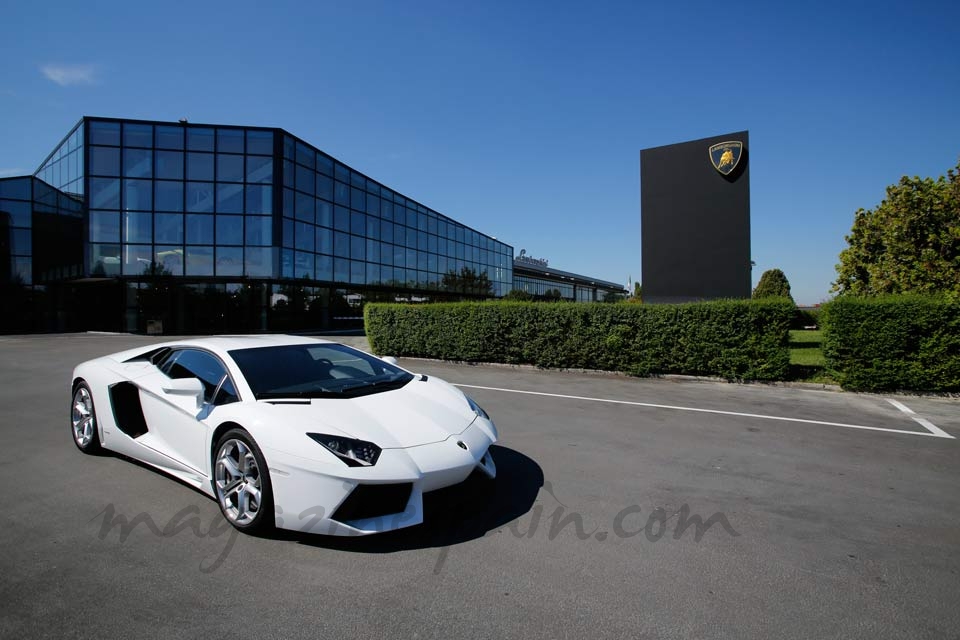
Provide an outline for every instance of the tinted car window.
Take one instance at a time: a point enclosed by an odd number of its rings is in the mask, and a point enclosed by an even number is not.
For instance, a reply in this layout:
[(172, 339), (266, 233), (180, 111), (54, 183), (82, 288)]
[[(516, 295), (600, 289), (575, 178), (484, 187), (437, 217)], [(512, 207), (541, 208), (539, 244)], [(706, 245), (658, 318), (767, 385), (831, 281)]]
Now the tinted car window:
[(222, 405), (240, 401), (231, 379), (228, 376), (223, 382), (219, 390), (218, 391), (213, 404), (218, 405)]
[[(165, 374), (174, 379), (196, 377), (202, 381), (204, 388), (204, 398), (205, 402), (211, 402), (214, 394), (227, 373), (226, 369), (218, 359), (206, 352), (193, 349), (185, 349), (172, 352), (159, 367)], [(229, 392), (231, 392), (236, 400), (236, 393), (231, 384)]]

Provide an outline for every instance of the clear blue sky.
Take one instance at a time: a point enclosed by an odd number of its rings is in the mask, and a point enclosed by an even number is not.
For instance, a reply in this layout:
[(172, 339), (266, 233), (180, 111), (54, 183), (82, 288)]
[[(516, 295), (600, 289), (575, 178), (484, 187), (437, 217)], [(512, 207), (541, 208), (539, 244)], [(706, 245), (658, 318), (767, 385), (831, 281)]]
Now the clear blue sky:
[(282, 127), (356, 168), (442, 212), (563, 269), (618, 282), (640, 278), (639, 150), (747, 128), (751, 144), (752, 248), (755, 282), (766, 268), (783, 268), (800, 304), (827, 299), (837, 259), (857, 207), (874, 207), (901, 175), (939, 176), (956, 165), (960, 150), (960, 2), (894, 2), (542, 2), (202, 2), (93, 2), (5, 3), (0, 51), (0, 176), (32, 172), (82, 114)]

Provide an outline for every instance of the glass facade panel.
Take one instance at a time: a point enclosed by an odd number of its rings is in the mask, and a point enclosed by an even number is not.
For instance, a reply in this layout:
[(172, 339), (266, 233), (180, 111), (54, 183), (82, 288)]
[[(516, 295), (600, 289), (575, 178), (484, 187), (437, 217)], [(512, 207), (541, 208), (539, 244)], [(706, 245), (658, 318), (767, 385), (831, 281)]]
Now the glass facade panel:
[(185, 262), (185, 275), (206, 276), (210, 276), (214, 275), (213, 264), (213, 247), (197, 247), (187, 246), (185, 250), (186, 259)]
[(327, 176), (320, 174), (316, 174), (316, 195), (328, 201), (333, 201), (333, 180)]
[(21, 229), (15, 228), (9, 230), (9, 251), (11, 254), (32, 255), (32, 233), (31, 229)]
[[(90, 243), (90, 262), (92, 275), (97, 276), (115, 276), (120, 275), (121, 269), (121, 252), (119, 244), (108, 244)], [(119, 136), (119, 126), (118, 128), (118, 138)]]
[(218, 183), (216, 188), (217, 194), (216, 212), (221, 213), (243, 213), (243, 200), (244, 190), (243, 185), (237, 184), (224, 184)]
[(329, 254), (327, 255), (333, 254), (333, 231), (327, 228), (321, 227), (316, 227), (316, 250), (318, 253)]
[(318, 172), (328, 176), (333, 176), (333, 160), (328, 156), (322, 153), (317, 153), (317, 168)]
[(243, 274), (243, 249), (240, 247), (218, 247), (216, 250), (216, 275), (221, 276), (239, 276)]
[(89, 136), (91, 144), (118, 146), (120, 145), (120, 124), (115, 122), (91, 121), (89, 124)]
[(186, 154), (187, 158), (187, 179), (191, 180), (210, 181), (214, 180), (214, 155), (209, 153), (190, 152)]
[(214, 209), (214, 185), (211, 183), (188, 182), (186, 189), (186, 210), (189, 212), (199, 212), (212, 213)]
[(296, 142), (296, 162), (312, 170), (316, 168), (316, 152), (307, 145), (301, 142)]
[(312, 223), (314, 220), (314, 212), (315, 200), (312, 196), (302, 193), (296, 191), (295, 198), (295, 216), (297, 219), (307, 221)]
[(246, 161), (246, 182), (251, 183), (272, 184), (273, 178), (273, 159), (270, 157), (254, 156), (247, 156)]
[(120, 216), (119, 212), (100, 211), (91, 211), (89, 218), (89, 240), (92, 242), (101, 242), (116, 243), (120, 242)]
[(222, 182), (242, 182), (244, 179), (244, 157), (239, 155), (217, 154), (217, 173), (216, 180)]
[(184, 126), (157, 126), (155, 130), (156, 142), (155, 146), (159, 149), (184, 150)]
[(245, 219), (245, 237), (246, 245), (265, 246), (271, 245), (272, 241), (272, 229), (273, 221), (271, 217), (267, 216), (247, 216)]
[(153, 222), (151, 213), (128, 213), (123, 213), (123, 234), (122, 241), (126, 243), (148, 243), (152, 242), (152, 224)]
[(316, 175), (313, 170), (297, 164), (296, 173), (295, 186), (297, 190), (311, 195), (315, 194)]
[(184, 261), (183, 259), (184, 251), (182, 246), (168, 246), (158, 245), (155, 247), (154, 258), (155, 267), (160, 275), (167, 275), (182, 276), (184, 273)]
[(157, 213), (154, 220), (155, 226), (155, 242), (167, 244), (182, 244), (184, 239), (183, 228), (183, 215), (179, 214), (167, 214)]
[(153, 207), (153, 202), (152, 193), (153, 185), (150, 180), (135, 180), (127, 179), (123, 181), (123, 209), (127, 211), (133, 210), (142, 211), (150, 211)]
[(305, 279), (314, 279), (315, 258), (313, 254), (299, 251), (296, 250), (294, 264), (294, 277)]
[(216, 243), (220, 245), (243, 245), (243, 222), (244, 218), (242, 216), (224, 215), (217, 214), (216, 219)]
[(350, 204), (352, 209), (359, 211), (364, 211), (366, 207), (366, 195), (365, 191), (354, 187), (355, 188), (351, 188), (351, 199)]
[(365, 284), (365, 266), (364, 262), (352, 260), (350, 263), (350, 282), (353, 284)]
[(246, 204), (245, 213), (250, 214), (268, 214), (272, 213), (273, 192), (271, 186), (265, 185), (246, 185)]
[(90, 146), (90, 175), (119, 177), (120, 173), (120, 149), (115, 147)]
[(140, 178), (148, 178), (152, 177), (152, 152), (145, 149), (129, 149), (125, 148), (123, 151), (123, 173), (124, 177)]
[(336, 258), (334, 260), (334, 282), (348, 283), (350, 276), (350, 262), (348, 259)]
[(30, 200), (32, 197), (31, 179), (27, 178), (17, 178), (15, 179), (8, 179), (0, 180), (0, 198), (7, 199)]
[(90, 207), (96, 209), (120, 209), (120, 180), (113, 178), (90, 178), (90, 197), (89, 199)]
[(340, 257), (349, 258), (350, 254), (350, 237), (348, 234), (339, 232), (334, 232), (334, 255)]
[(183, 211), (183, 203), (184, 197), (183, 186), (183, 182), (177, 181), (155, 181), (155, 191), (154, 208), (159, 211), (166, 211), (179, 212)]
[(151, 245), (131, 245), (125, 244), (121, 246), (123, 259), (122, 266), (122, 275), (142, 275), (150, 272), (151, 264), (153, 260)]
[(161, 151), (155, 151), (155, 162), (156, 170), (155, 177), (161, 179), (182, 180), (184, 176), (184, 156), (182, 152), (176, 151)]
[(366, 217), (364, 214), (356, 212), (352, 212), (351, 217), (351, 232), (357, 235), (363, 235), (366, 225)]
[(365, 239), (361, 236), (350, 236), (350, 258), (356, 260), (363, 260), (366, 258), (365, 251)]
[(350, 202), (350, 187), (346, 184), (338, 181), (334, 183), (334, 200), (337, 205), (349, 206)]
[(308, 251), (313, 252), (315, 243), (315, 227), (311, 224), (300, 222), (296, 222), (294, 232), (295, 241), (294, 248), (300, 251)]
[(126, 147), (136, 147), (149, 148), (153, 146), (153, 126), (151, 125), (132, 123), (123, 123), (123, 145)]
[(333, 281), (333, 257), (326, 255), (318, 255), (316, 258), (316, 266), (315, 275), (316, 279), (324, 281)]
[(316, 224), (327, 227), (333, 227), (333, 207), (331, 203), (319, 199), (316, 203)]
[(187, 244), (196, 244), (201, 245), (214, 243), (214, 219), (213, 215), (205, 214), (187, 214), (185, 218), (186, 222), (186, 240)]
[(340, 231), (350, 231), (350, 212), (347, 208), (336, 206), (334, 209), (334, 228)]
[(380, 215), (380, 198), (376, 196), (368, 194), (366, 200), (366, 211), (369, 215), (378, 216)]
[(189, 127), (186, 132), (187, 144), (187, 149), (193, 151), (200, 151), (213, 152), (215, 147), (214, 129), (206, 128)]
[(247, 149), (247, 153), (252, 154), (259, 154), (272, 156), (274, 150), (273, 131), (251, 130), (247, 130), (246, 135)]
[(270, 277), (274, 276), (273, 269), (273, 257), (274, 249), (267, 247), (246, 247), (244, 257), (244, 275), (251, 277)]
[(217, 131), (217, 151), (231, 153), (244, 153), (244, 131), (241, 129), (231, 129), (219, 128)]

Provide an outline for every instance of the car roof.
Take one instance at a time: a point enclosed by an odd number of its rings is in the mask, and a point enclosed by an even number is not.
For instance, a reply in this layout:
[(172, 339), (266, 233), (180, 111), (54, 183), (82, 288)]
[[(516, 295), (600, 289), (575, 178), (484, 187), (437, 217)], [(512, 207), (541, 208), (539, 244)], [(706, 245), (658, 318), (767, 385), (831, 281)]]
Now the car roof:
[(303, 336), (276, 334), (255, 334), (253, 335), (225, 335), (173, 340), (140, 347), (112, 354), (108, 357), (118, 361), (124, 361), (164, 347), (176, 348), (191, 347), (203, 348), (222, 356), (227, 356), (229, 351), (240, 349), (303, 344), (337, 344), (328, 340)]
[(226, 351), (235, 349), (315, 343), (330, 343), (331, 341), (312, 337), (278, 334), (256, 334), (252, 335), (224, 335), (185, 339), (174, 344), (185, 346), (201, 346), (208, 349)]

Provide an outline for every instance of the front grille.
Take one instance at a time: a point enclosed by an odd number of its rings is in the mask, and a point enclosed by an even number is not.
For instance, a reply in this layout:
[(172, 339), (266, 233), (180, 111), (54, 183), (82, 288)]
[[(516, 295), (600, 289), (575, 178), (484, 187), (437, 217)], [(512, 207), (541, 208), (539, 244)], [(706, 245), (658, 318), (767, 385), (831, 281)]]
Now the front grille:
[(412, 483), (400, 483), (396, 484), (361, 484), (355, 487), (351, 493), (331, 517), (335, 520), (343, 522), (396, 514), (404, 511), (409, 500), (412, 490)]

